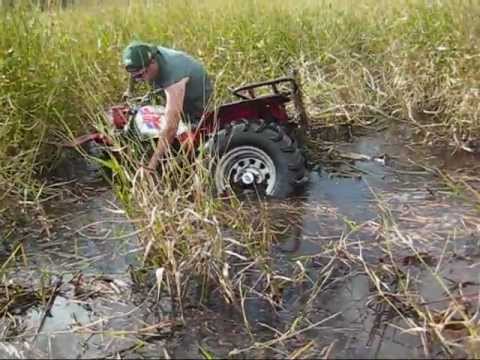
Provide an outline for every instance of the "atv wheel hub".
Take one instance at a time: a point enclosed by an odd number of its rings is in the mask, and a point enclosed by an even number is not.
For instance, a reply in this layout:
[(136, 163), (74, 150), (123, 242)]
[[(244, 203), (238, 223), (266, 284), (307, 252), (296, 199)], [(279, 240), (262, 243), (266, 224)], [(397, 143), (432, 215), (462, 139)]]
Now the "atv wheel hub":
[(239, 146), (227, 152), (220, 160), (216, 169), (215, 176), (216, 187), (221, 191), (225, 191), (229, 187), (235, 187), (250, 188), (259, 186), (263, 186), (266, 194), (271, 194), (274, 188), (276, 181), (276, 169), (272, 160), (264, 151), (258, 148), (250, 146)]
[(246, 172), (242, 175), (241, 179), (243, 183), (248, 185), (252, 184), (255, 180), (255, 177), (252, 172)]

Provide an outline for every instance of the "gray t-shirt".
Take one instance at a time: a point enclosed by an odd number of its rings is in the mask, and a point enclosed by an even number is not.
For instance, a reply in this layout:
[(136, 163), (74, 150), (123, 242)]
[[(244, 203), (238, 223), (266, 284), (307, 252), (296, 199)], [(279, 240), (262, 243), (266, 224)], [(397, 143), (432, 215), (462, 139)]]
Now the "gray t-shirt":
[(156, 56), (159, 66), (159, 74), (151, 83), (154, 89), (163, 89), (177, 82), (186, 77), (190, 80), (187, 82), (183, 107), (184, 116), (193, 123), (198, 122), (209, 101), (213, 91), (211, 82), (205, 69), (201, 63), (189, 55), (181, 51), (166, 48), (158, 46), (158, 52)]

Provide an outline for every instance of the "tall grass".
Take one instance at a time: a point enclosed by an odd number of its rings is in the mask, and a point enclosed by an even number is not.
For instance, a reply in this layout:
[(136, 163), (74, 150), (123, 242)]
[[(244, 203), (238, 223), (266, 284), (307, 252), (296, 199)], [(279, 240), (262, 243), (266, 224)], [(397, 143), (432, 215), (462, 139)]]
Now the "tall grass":
[(51, 150), (44, 142), (67, 124), (75, 130), (85, 130), (91, 110), (118, 100), (126, 79), (119, 62), (121, 49), (132, 39), (136, 38), (185, 50), (202, 60), (210, 72), (216, 76), (219, 103), (227, 98), (227, 86), (284, 75), (290, 67), (300, 67), (303, 71), (309, 112), (321, 123), (353, 122), (378, 118), (401, 119), (429, 125), (426, 129), (459, 134), (464, 137), (479, 132), (478, 45), (480, 5), (476, 2), (459, 0), (431, 1), (401, 0), (393, 1), (293, 1), (273, 2), (252, 0), (239, 2), (212, 0), (197, 2), (187, 0), (178, 2), (133, 0), (128, 2), (103, 2), (101, 7), (92, 2), (60, 11), (42, 12), (23, 5), (29, 1), (20, 1), (18, 6), (0, 14), (0, 88), (1, 110), (0, 155), (2, 184), (9, 182), (23, 187), (41, 163), (50, 158)]

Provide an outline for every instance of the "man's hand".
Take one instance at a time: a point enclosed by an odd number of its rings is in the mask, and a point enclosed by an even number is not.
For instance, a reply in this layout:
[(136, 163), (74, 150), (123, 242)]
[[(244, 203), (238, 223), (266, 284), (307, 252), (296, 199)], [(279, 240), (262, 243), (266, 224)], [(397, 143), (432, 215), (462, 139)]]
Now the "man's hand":
[(156, 171), (155, 169), (148, 166), (142, 165), (139, 167), (139, 171), (141, 171), (147, 173), (151, 173)]
[(138, 169), (137, 171), (137, 175), (142, 179), (145, 177), (151, 177), (155, 179), (157, 174), (156, 171), (156, 170), (144, 165), (141, 165)]
[(165, 119), (166, 125), (159, 138), (157, 144), (157, 146), (149, 163), (149, 167), (155, 169), (161, 156), (163, 156), (167, 150), (169, 145), (172, 143), (176, 135), (183, 108), (186, 84), (190, 78), (184, 78), (181, 80), (164, 89), (166, 96), (166, 102)]
[[(148, 169), (152, 170), (157, 168), (159, 160), (161, 155), (159, 154), (158, 153), (159, 144), (157, 144), (157, 148), (156, 148), (154, 153), (151, 158), (148, 165)], [(168, 146), (168, 144), (164, 144), (162, 148), (166, 149)], [(159, 143), (160, 141), (164, 142), (166, 141), (162, 138), (158, 139)]]

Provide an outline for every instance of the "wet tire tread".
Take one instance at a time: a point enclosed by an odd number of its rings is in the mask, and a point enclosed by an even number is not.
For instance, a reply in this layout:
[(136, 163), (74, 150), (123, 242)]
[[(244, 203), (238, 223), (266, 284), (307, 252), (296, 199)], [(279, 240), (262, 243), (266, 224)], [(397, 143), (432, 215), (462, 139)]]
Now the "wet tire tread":
[(294, 189), (306, 176), (306, 170), (304, 156), (298, 147), (298, 143), (285, 132), (280, 125), (273, 122), (267, 122), (263, 120), (243, 120), (229, 125), (217, 132), (207, 143), (207, 148), (213, 149), (218, 156), (224, 151), (228, 151), (229, 143), (238, 136), (246, 137), (245, 133), (252, 133), (252, 137), (256, 134), (263, 133), (261, 139), (257, 136), (255, 141), (265, 141), (269, 149), (278, 149), (279, 153), (267, 155), (277, 158), (277, 163), (274, 162), (278, 171), (284, 171), (284, 173), (279, 175), (279, 180), (283, 183), (275, 187), (273, 197), (287, 197)]

